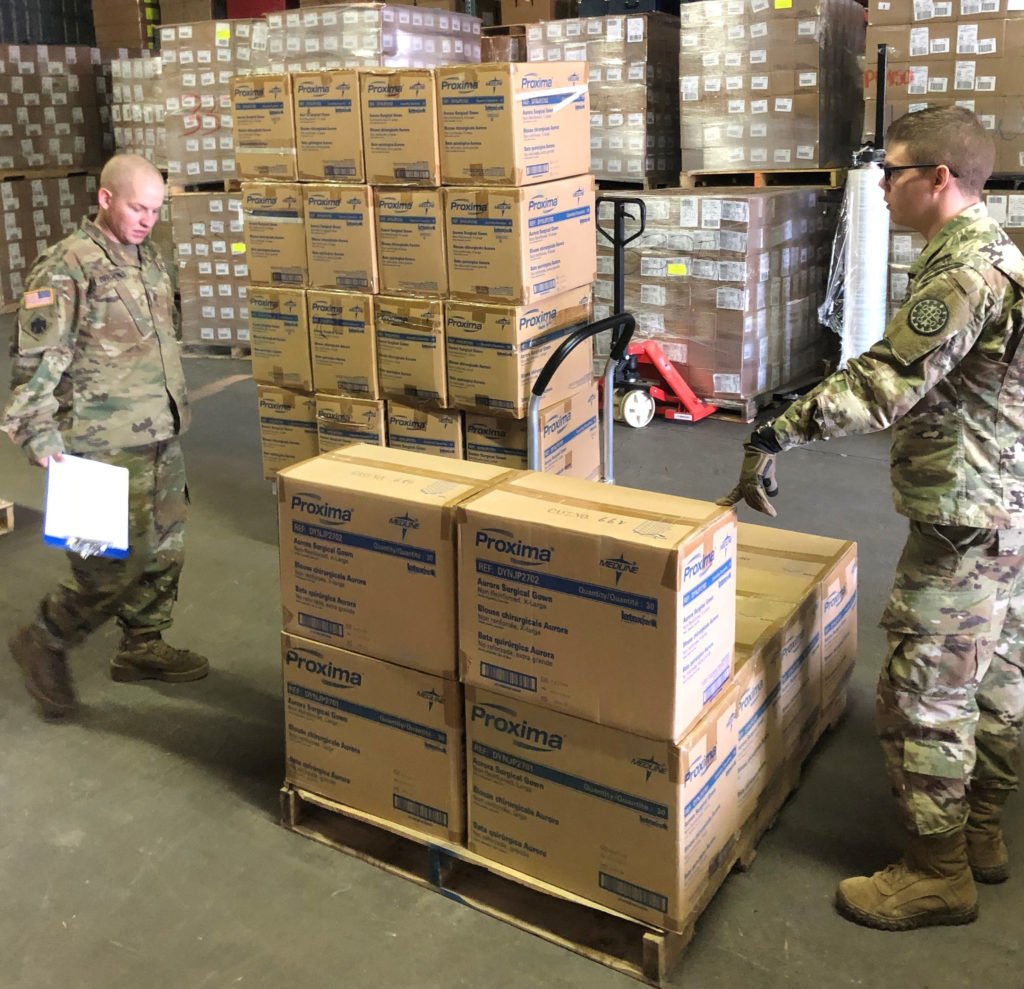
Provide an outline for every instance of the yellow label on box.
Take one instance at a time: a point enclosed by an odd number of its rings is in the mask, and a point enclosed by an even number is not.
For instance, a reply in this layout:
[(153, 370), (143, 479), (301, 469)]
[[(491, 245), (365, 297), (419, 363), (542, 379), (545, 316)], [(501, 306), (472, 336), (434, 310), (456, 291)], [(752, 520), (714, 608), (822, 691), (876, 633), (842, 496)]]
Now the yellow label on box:
[(776, 10), (787, 9), (792, 9), (792, 0), (775, 0), (774, 5)]
[(683, 276), (687, 275), (687, 265), (684, 263), (671, 263), (667, 265), (667, 275), (672, 276)]
[(246, 253), (246, 244), (243, 242), (234, 242), (231, 246), (231, 251), (233, 255), (238, 255)]

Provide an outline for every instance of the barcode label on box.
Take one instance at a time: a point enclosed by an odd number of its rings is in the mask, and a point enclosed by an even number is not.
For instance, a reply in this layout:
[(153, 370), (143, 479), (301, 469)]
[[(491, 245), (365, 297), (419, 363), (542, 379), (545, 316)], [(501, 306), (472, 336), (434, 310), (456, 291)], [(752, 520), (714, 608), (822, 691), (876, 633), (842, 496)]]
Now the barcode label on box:
[(340, 638), (344, 638), (344, 625), (333, 621), (304, 613), (299, 612), (298, 617), (298, 623), (300, 627), (307, 628), (319, 633), (331, 635)]
[(406, 813), (425, 821), (444, 827), (448, 826), (448, 813), (419, 802), (393, 793), (393, 805), (396, 810)]
[(646, 889), (635, 884), (599, 871), (599, 886), (603, 889), (636, 903), (661, 913), (668, 913), (668, 900), (666, 896)]
[(480, 662), (480, 672), (482, 677), (504, 685), (533, 692), (537, 692), (537, 677), (519, 673), (487, 662)]

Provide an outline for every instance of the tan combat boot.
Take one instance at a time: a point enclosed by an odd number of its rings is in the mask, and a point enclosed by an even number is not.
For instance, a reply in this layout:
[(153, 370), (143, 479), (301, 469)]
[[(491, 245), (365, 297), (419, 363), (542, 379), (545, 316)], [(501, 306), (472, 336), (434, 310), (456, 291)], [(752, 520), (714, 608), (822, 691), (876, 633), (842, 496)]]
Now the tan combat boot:
[(16, 632), (9, 638), (8, 643), (11, 654), (23, 673), (27, 691), (36, 700), (42, 714), (49, 718), (63, 718), (75, 709), (77, 703), (63, 644), (36, 625), (29, 625)]
[(151, 679), (174, 683), (199, 680), (209, 673), (209, 664), (207, 659), (189, 650), (177, 649), (164, 642), (159, 634), (130, 635), (126, 633), (122, 638), (119, 649), (111, 663), (111, 679), (121, 682), (130, 682)]
[(839, 884), (836, 899), (837, 908), (844, 917), (865, 926), (882, 930), (903, 931), (929, 926), (966, 924), (975, 920), (978, 914), (976, 889), (968, 861), (964, 832), (956, 831), (940, 835), (912, 836), (903, 860), (869, 877), (848, 878)]
[(1003, 807), (1011, 791), (1006, 790), (977, 788), (968, 790), (969, 816), (964, 829), (969, 861), (975, 880), (988, 884), (1002, 883), (1009, 878), (1010, 871), (1009, 858), (1000, 823)]

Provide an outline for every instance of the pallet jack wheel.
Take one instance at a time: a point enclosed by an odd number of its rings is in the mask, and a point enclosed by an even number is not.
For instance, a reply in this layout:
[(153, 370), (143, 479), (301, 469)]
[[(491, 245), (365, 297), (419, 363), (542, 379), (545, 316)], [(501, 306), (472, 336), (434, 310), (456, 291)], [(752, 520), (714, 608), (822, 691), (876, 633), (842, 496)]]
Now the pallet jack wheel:
[(614, 392), (614, 418), (625, 423), (631, 427), (639, 429), (648, 426), (653, 419), (656, 411), (656, 404), (654, 399), (646, 390), (637, 388), (618, 390)]

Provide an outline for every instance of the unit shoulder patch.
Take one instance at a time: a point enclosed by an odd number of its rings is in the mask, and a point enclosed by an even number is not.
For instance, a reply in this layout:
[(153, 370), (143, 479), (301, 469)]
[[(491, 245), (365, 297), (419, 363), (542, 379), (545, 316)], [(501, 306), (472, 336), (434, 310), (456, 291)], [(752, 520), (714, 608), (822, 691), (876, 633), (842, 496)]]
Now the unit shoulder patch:
[(947, 326), (950, 316), (950, 309), (943, 301), (933, 298), (927, 298), (919, 301), (912, 307), (908, 316), (908, 322), (911, 328), (919, 334), (929, 336), (940, 332)]

